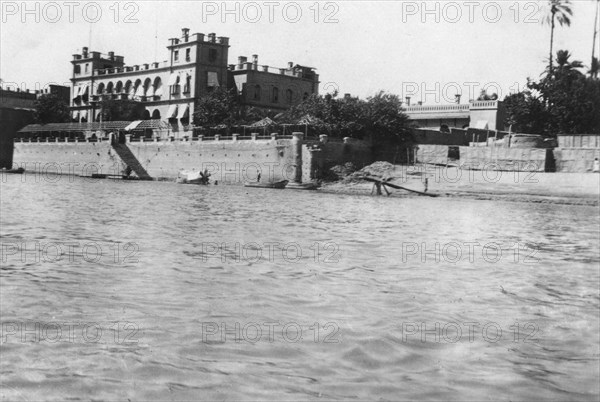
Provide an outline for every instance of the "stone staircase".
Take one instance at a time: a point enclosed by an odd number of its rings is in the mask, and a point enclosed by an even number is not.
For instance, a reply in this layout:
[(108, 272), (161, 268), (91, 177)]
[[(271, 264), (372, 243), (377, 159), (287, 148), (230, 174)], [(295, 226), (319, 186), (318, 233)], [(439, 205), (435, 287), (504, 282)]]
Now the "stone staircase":
[(130, 167), (140, 180), (152, 180), (152, 178), (136, 157), (131, 151), (131, 150), (126, 144), (122, 144), (115, 142), (111, 145), (123, 162), (125, 164)]

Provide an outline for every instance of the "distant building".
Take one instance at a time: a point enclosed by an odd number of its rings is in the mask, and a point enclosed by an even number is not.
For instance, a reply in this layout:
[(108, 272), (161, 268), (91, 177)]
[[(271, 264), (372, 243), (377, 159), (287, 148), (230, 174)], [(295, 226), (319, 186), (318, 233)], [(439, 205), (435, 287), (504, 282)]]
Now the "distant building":
[(63, 100), (65, 103), (70, 104), (71, 100), (70, 97), (71, 89), (69, 86), (65, 86), (50, 84), (46, 88), (39, 90), (35, 92), (37, 99), (44, 95), (52, 94)]
[(258, 56), (254, 54), (252, 62), (248, 62), (246, 57), (240, 56), (237, 64), (229, 65), (229, 72), (233, 79), (233, 83), (243, 104), (266, 109), (285, 110), (307, 98), (309, 95), (318, 93), (319, 78), (312, 67), (303, 66), (289, 62), (287, 68), (271, 68), (265, 65), (258, 66)]
[(13, 146), (13, 141), (18, 130), (25, 126), (33, 121), (34, 103), (36, 99), (36, 94), (28, 91), (11, 90), (0, 88), (0, 168), (9, 168), (12, 166)]
[(443, 129), (455, 127), (456, 128), (464, 128), (468, 127), (475, 128), (493, 130), (504, 130), (505, 109), (501, 101), (493, 100), (495, 101), (474, 101), (466, 104), (428, 105), (405, 106), (405, 112), (409, 117), (411, 121), (421, 128)]
[(318, 92), (318, 78), (313, 68), (289, 65), (287, 69), (277, 69), (277, 73), (270, 72), (267, 66), (258, 66), (257, 58), (249, 64), (241, 57), (237, 66), (228, 66), (229, 37), (218, 37), (213, 33), (206, 35), (200, 33), (190, 34), (189, 29), (183, 28), (181, 38), (171, 38), (168, 47), (170, 60), (126, 67), (123, 57), (110, 52), (106, 55), (83, 48), (81, 54), (73, 54), (73, 67), (72, 86), (70, 95), (72, 112), (75, 121), (88, 122), (100, 120), (100, 102), (105, 99), (135, 100), (144, 106), (143, 119), (160, 119), (168, 123), (174, 136), (189, 135), (196, 100), (218, 87), (236, 88), (244, 105), (273, 109), (285, 109), (309, 95)]

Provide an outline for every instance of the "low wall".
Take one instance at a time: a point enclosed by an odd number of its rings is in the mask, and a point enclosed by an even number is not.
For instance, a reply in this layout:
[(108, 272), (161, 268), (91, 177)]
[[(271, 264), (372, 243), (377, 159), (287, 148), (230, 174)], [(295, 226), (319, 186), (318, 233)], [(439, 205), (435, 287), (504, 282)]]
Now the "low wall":
[(14, 142), (13, 168), (21, 167), (30, 172), (80, 175), (89, 176), (94, 173), (115, 174), (120, 174), (122, 167), (122, 162), (120, 158), (112, 148), (108, 142)]
[(593, 172), (595, 159), (600, 160), (600, 148), (596, 149), (584, 148), (558, 148), (554, 150), (554, 154), (556, 162), (556, 171), (566, 173), (574, 173)]
[(488, 170), (542, 172), (547, 171), (547, 163), (550, 164), (552, 157), (552, 151), (545, 149), (528, 148), (524, 149), (516, 148), (490, 147), (459, 147), (461, 168), (478, 170), (483, 169)]
[(560, 134), (557, 136), (558, 140), (558, 146), (561, 148), (589, 148), (600, 149), (600, 134), (574, 134), (572, 135)]
[(416, 151), (416, 162), (419, 163), (433, 164), (446, 165), (449, 159), (449, 147), (445, 145), (419, 145), (415, 147)]

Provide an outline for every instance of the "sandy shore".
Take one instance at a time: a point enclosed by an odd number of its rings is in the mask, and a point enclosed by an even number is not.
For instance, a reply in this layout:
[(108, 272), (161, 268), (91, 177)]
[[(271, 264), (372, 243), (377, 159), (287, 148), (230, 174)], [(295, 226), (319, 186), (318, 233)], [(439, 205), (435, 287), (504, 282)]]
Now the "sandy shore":
[[(397, 166), (387, 174), (395, 179), (391, 182), (407, 188), (422, 191), (425, 187), (425, 179), (427, 177), (428, 193), (438, 194), (442, 197), (461, 197), (474, 199), (511, 201), (600, 206), (600, 174), (588, 173), (555, 173), (482, 171), (462, 170), (455, 167), (438, 167), (425, 170), (402, 166)], [(323, 185), (320, 191), (332, 193), (357, 194), (369, 195), (373, 187), (373, 183), (363, 182), (349, 182), (341, 181)], [(400, 190), (391, 190), (391, 197), (418, 197), (419, 195)]]

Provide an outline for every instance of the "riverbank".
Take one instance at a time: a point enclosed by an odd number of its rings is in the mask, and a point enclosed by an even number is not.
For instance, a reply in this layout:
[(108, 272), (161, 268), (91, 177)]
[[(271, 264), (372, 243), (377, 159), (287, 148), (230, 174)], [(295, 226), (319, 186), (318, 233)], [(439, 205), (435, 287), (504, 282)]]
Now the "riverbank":
[[(385, 171), (385, 176), (394, 178), (391, 182), (413, 190), (424, 191), (427, 180), (427, 192), (445, 197), (462, 197), (472, 199), (543, 203), (600, 206), (600, 174), (586, 173), (558, 173), (485, 171), (463, 170), (456, 167), (429, 167), (397, 166)], [(331, 193), (359, 195), (370, 195), (374, 184), (360, 180), (354, 180), (351, 176), (344, 180), (324, 184), (320, 191)], [(418, 197), (418, 195), (399, 190), (390, 190), (390, 197)]]

